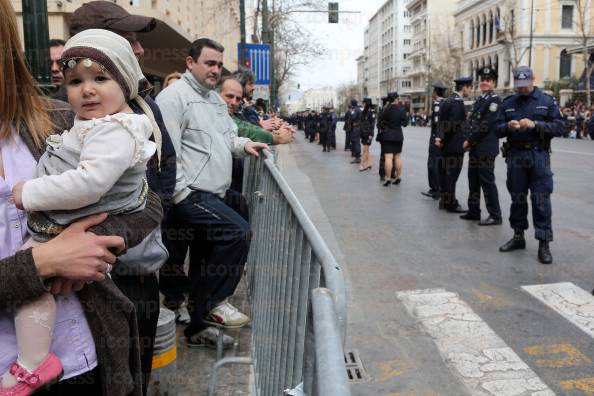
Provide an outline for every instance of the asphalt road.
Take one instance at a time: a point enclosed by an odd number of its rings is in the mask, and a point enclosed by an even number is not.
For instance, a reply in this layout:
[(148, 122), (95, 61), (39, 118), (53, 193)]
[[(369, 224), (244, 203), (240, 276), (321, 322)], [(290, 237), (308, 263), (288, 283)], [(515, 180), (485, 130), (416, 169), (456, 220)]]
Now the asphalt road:
[[(361, 174), (344, 149), (344, 134), (339, 123), (337, 135), (338, 151), (323, 154), (321, 146), (305, 142), (302, 131), (298, 132), (298, 142), (284, 149), (281, 169), (344, 269), (349, 295), (349, 319), (346, 349), (358, 352), (366, 374), (360, 383), (352, 383), (353, 395), (427, 396), (432, 395), (594, 395), (594, 299), (589, 294), (594, 285), (594, 141), (555, 139), (553, 143), (552, 166), (554, 174), (553, 213), (554, 241), (551, 245), (555, 263), (547, 267), (536, 260), (537, 246), (532, 227), (527, 233), (527, 250), (500, 254), (497, 248), (513, 235), (508, 222), (510, 200), (505, 184), (505, 164), (499, 156), (496, 165), (496, 175), (504, 221), (503, 226), (481, 227), (438, 209), (435, 201), (421, 196), (420, 192), (428, 189), (426, 163), (429, 128), (406, 127), (403, 154), (404, 170), (400, 186), (382, 187), (377, 174), (379, 143), (372, 144), (373, 170)], [(458, 183), (458, 199), (465, 205), (467, 190), (466, 166)], [(552, 284), (566, 282), (564, 291), (522, 287)]]

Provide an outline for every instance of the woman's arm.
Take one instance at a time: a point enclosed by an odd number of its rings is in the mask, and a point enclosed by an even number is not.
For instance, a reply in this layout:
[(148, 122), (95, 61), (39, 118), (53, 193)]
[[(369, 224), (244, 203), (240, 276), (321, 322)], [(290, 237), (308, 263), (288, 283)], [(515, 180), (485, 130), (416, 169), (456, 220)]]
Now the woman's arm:
[(43, 281), (53, 277), (61, 277), (74, 280), (91, 281), (101, 281), (105, 279), (105, 273), (109, 265), (115, 264), (116, 257), (110, 250), (119, 251), (124, 248), (124, 241), (118, 236), (98, 236), (86, 230), (90, 227), (100, 224), (107, 216), (103, 214), (88, 217), (71, 225), (54, 239), (31, 249), (19, 251), (14, 255), (0, 260), (0, 309), (12, 310), (25, 303), (32, 301), (48, 291)]

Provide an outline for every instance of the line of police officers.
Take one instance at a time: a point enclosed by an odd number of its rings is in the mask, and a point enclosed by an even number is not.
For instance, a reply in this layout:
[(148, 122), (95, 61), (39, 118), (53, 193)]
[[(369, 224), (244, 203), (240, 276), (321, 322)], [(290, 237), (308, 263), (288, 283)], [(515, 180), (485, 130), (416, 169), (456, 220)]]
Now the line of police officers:
[(313, 111), (309, 110), (295, 114), (290, 118), (289, 122), (294, 125), (297, 125), (298, 129), (304, 131), (306, 138), (313, 143), (318, 135), (319, 144), (323, 146), (323, 152), (329, 152), (336, 149), (336, 138), (335, 134), (338, 118), (333, 108), (326, 106), (324, 106), (319, 114), (314, 110)]
[[(539, 240), (538, 259), (542, 264), (550, 264), (553, 260), (548, 243), (553, 240), (551, 202), (550, 196), (553, 191), (553, 180), (550, 165), (550, 140), (562, 135), (564, 127), (560, 111), (554, 98), (534, 86), (534, 77), (531, 68), (521, 66), (514, 70), (514, 80), (516, 93), (503, 100), (494, 92), (498, 76), (494, 69), (486, 67), (479, 71), (481, 96), (476, 100), (470, 113), (466, 113), (464, 99), (469, 95), (472, 85), (472, 78), (464, 77), (455, 80), (455, 91), (445, 100), (446, 85), (439, 83), (433, 84), (434, 94), (428, 162), (428, 178), (430, 190), (421, 194), (439, 200), (439, 208), (455, 213), (463, 213), (460, 217), (465, 220), (477, 221), (480, 226), (502, 225), (501, 212), (494, 172), (495, 160), (499, 152), (499, 138), (507, 138), (501, 149), (507, 165), (507, 187), (512, 199), (509, 221), (514, 233), (513, 238), (499, 248), (502, 253), (525, 248), (524, 230), (528, 229), (528, 192), (530, 191), (535, 238)], [(469, 182), (468, 210), (463, 209), (456, 198), (456, 183), (461, 172), (465, 151), (469, 152), (468, 178)], [(481, 221), (480, 208), (481, 189), (489, 216)]]

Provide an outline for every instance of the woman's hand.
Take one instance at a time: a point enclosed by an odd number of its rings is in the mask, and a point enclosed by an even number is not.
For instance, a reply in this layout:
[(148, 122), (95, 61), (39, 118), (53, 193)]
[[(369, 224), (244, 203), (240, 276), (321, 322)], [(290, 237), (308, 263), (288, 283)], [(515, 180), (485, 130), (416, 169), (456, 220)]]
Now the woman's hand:
[(50, 241), (33, 248), (32, 254), (40, 277), (44, 279), (55, 277), (60, 277), (74, 281), (101, 281), (105, 279), (105, 274), (116, 261), (116, 257), (112, 251), (119, 252), (125, 248), (124, 239), (118, 236), (98, 236), (85, 230), (106, 220), (107, 214), (101, 214), (88, 217), (70, 225), (60, 234)]

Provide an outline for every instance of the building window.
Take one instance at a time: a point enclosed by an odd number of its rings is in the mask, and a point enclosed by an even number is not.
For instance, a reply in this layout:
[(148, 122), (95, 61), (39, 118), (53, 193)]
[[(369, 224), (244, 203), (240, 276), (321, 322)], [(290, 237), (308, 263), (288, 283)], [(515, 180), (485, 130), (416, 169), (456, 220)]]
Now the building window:
[(402, 81), (401, 83), (401, 87), (404, 88), (411, 88), (411, 82), (409, 81)]
[(560, 76), (559, 74), (560, 79), (571, 76), (572, 62), (572, 56), (569, 54), (567, 54), (566, 50), (563, 50), (560, 55)]
[(411, 40), (409, 39), (405, 39), (403, 43), (405, 45), (409, 45), (411, 44)]
[(573, 27), (573, 15), (574, 9), (573, 5), (563, 5), (562, 8), (562, 29), (572, 29)]

